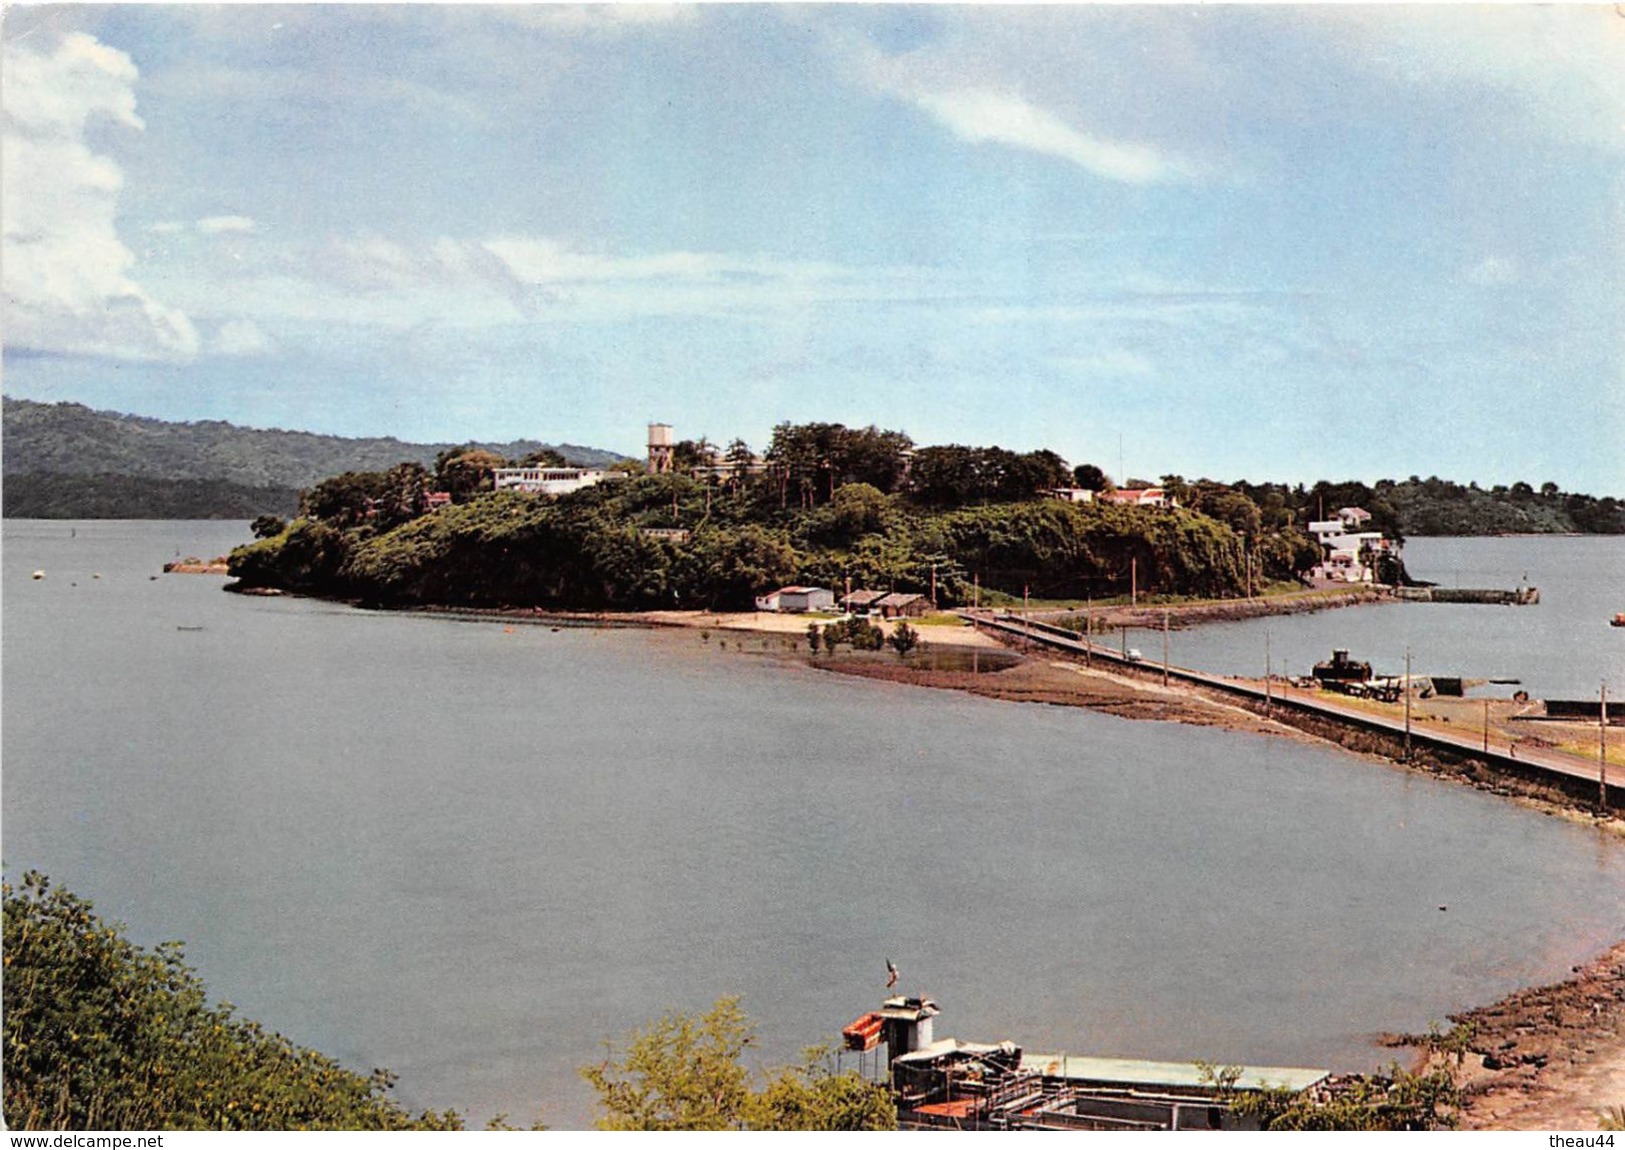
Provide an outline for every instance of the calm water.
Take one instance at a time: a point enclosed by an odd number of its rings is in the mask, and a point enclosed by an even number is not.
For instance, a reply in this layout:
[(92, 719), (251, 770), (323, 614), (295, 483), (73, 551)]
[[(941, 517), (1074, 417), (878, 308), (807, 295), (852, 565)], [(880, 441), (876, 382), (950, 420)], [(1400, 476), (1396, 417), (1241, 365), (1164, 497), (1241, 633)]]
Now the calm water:
[[(1403, 555), (1412, 576), (1444, 586), (1512, 589), (1525, 579), (1540, 589), (1541, 603), (1525, 607), (1408, 603), (1212, 625), (1170, 635), (1170, 657), (1175, 663), (1226, 674), (1262, 675), (1267, 658), (1277, 673), (1305, 675), (1335, 647), (1346, 647), (1381, 673), (1402, 673), (1408, 646), (1416, 672), (1484, 679), (1517, 677), (1534, 698), (1596, 698), (1605, 679), (1612, 697), (1625, 699), (1625, 629), (1608, 625), (1614, 615), (1625, 610), (1625, 537), (1553, 538), (1419, 538), (1408, 541)], [(1148, 658), (1161, 658), (1161, 634), (1142, 633), (1140, 645)], [(1509, 695), (1516, 686), (1485, 686), (1478, 694)]]
[(1470, 791), (1292, 742), (855, 681), (664, 633), (521, 627), (359, 612), (308, 601), (228, 597), (215, 577), (150, 577), (174, 553), (215, 554), (245, 536), (238, 524), (4, 523), (4, 857), (11, 874), (34, 866), (94, 900), (145, 944), (178, 936), (217, 997), (356, 1068), (395, 1068), (402, 1102), (587, 1125), (593, 1098), (574, 1072), (615, 1038), (673, 1008), (701, 1010), (722, 994), (742, 993), (769, 1061), (786, 1061), (877, 1002), (888, 956), (902, 967), (904, 988), (940, 999), (939, 1034), (1076, 1052), (1360, 1068), (1387, 1060), (1368, 1043), (1377, 1029), (1411, 1029), (1566, 970), (1625, 934), (1625, 849), (1593, 832)]

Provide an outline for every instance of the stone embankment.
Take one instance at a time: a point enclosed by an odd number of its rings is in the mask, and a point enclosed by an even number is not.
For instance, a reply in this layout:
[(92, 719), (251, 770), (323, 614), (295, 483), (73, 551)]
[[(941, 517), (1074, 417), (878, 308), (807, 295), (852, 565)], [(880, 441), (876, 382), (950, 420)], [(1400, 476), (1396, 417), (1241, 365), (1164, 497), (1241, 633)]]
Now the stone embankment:
[[(1260, 617), (1289, 615), (1393, 601), (1388, 589), (1364, 585), (1344, 591), (1314, 591), (1275, 596), (1165, 605), (1113, 605), (1094, 608), (1090, 613), (1097, 626), (1109, 629), (1124, 627), (1140, 629), (1162, 627), (1165, 615), (1170, 627), (1177, 629), (1204, 623), (1234, 621)], [(1033, 619), (1043, 619), (1061, 616), (1081, 616), (1085, 612), (1076, 610), (1051, 610), (1031, 613)]]

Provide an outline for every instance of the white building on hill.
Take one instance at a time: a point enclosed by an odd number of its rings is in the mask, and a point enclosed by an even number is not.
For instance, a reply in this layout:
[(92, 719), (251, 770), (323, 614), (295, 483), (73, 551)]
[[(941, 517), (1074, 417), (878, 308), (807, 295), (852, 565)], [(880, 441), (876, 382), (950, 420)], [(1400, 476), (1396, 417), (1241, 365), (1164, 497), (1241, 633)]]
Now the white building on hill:
[(610, 479), (619, 478), (617, 473), (595, 468), (530, 466), (526, 467), (503, 467), (493, 469), (495, 490), (516, 490), (530, 494), (560, 495), (585, 488)]
[(1359, 530), (1371, 520), (1370, 513), (1360, 508), (1346, 507), (1338, 510), (1336, 519), (1310, 522), (1308, 530), (1322, 546), (1323, 561), (1310, 571), (1310, 577), (1315, 580), (1354, 583), (1375, 582), (1375, 563), (1382, 554), (1397, 554), (1398, 546), (1379, 532)]

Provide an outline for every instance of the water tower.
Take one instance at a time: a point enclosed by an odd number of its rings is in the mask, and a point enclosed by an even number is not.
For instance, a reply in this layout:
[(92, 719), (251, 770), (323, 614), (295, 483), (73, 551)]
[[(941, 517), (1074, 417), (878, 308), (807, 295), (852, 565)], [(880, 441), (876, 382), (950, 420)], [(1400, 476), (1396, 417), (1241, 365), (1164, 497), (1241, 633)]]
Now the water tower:
[(647, 467), (649, 474), (668, 474), (674, 469), (674, 438), (672, 425), (651, 422), (648, 426), (648, 448)]

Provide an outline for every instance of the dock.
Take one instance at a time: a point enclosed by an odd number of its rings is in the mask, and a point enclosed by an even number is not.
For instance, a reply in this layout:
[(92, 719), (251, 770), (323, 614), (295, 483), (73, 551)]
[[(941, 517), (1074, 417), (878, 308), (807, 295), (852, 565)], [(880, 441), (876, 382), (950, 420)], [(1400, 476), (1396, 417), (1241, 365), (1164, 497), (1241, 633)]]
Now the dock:
[(1428, 587), (1396, 587), (1393, 594), (1402, 601), (1440, 603), (1502, 605), (1532, 605), (1540, 603), (1539, 588), (1525, 585), (1511, 590)]

